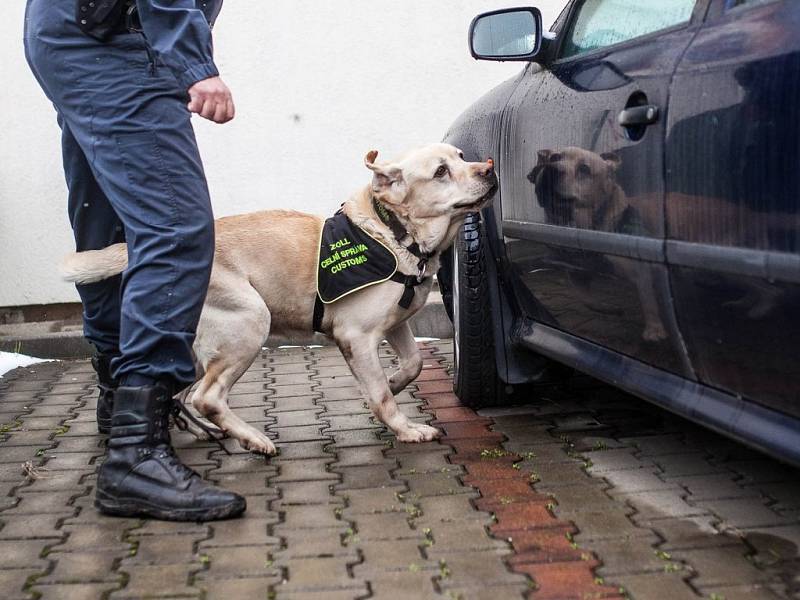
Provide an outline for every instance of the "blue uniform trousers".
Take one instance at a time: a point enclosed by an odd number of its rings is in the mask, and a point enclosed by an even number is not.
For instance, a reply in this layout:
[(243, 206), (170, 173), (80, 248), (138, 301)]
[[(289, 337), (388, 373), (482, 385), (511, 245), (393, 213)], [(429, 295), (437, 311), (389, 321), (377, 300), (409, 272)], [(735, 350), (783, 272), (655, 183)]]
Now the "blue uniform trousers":
[(128, 243), (129, 266), (123, 275), (97, 283), (77, 286), (84, 306), (85, 337), (101, 352), (118, 356), (112, 362), (112, 374), (128, 383), (169, 377), (179, 384), (192, 383), (195, 373), (191, 348), (209, 280), (214, 249), (213, 216), (205, 177), (187, 107), (188, 93), (138, 33), (121, 33), (104, 44), (82, 33), (74, 22), (75, 0), (28, 0), (25, 29), (26, 57), (43, 90), (55, 106), (62, 131), (63, 162), (69, 193), (69, 214), (78, 250), (98, 249), (122, 240)]

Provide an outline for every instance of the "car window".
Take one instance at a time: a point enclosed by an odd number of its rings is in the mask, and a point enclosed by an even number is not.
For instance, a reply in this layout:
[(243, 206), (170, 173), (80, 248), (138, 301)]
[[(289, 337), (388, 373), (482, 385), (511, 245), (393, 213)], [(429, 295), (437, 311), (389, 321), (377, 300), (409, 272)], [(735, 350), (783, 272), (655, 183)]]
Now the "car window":
[(561, 57), (570, 57), (632, 39), (656, 31), (688, 22), (697, 0), (660, 0), (656, 2), (641, 2), (641, 0), (585, 0), (578, 9), (568, 33), (561, 53)]

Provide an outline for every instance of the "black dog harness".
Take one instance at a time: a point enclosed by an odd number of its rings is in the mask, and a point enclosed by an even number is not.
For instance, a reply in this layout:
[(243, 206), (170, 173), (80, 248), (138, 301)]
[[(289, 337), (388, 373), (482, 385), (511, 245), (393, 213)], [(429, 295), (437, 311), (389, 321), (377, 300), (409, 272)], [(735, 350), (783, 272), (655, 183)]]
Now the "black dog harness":
[[(416, 242), (404, 247), (419, 259), (417, 275), (407, 275), (398, 271), (398, 260), (393, 251), (355, 224), (340, 210), (332, 217), (326, 220), (322, 230), (317, 263), (317, 289), (313, 317), (313, 327), (315, 331), (321, 332), (325, 306), (361, 289), (390, 280), (404, 285), (405, 289), (398, 303), (401, 308), (408, 309), (413, 301), (416, 287), (428, 279), (425, 275), (428, 261), (434, 253), (423, 253)], [(398, 243), (410, 235), (394, 214), (373, 198), (373, 208), (380, 219), (392, 232)]]

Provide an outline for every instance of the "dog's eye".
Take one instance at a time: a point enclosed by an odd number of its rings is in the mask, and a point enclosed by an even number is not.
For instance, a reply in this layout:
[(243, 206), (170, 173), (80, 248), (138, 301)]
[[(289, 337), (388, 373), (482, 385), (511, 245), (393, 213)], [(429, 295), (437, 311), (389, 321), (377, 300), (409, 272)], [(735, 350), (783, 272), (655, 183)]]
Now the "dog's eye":
[(458, 154), (459, 157), (462, 161), (464, 158), (464, 153), (461, 151), (459, 151)]
[(577, 174), (580, 176), (585, 176), (583, 177), (589, 176), (591, 175), (591, 171), (590, 167), (586, 164), (582, 163), (578, 165), (577, 170)]
[(441, 165), (436, 171), (434, 174), (434, 178), (441, 178), (448, 174), (449, 170), (447, 166), (445, 165)]

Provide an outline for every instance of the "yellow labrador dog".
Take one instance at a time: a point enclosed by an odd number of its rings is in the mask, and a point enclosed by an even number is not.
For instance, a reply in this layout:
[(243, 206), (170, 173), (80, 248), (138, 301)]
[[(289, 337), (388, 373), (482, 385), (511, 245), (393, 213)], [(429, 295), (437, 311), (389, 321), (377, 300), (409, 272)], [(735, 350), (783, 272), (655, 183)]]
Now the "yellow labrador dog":
[[(466, 212), (478, 211), (490, 202), (497, 185), (492, 162), (466, 162), (458, 148), (445, 144), (435, 144), (410, 152), (394, 162), (376, 162), (377, 151), (368, 152), (364, 162), (372, 174), (372, 181), (343, 204), (343, 211), (352, 222), (395, 253), (399, 273), (408, 276), (421, 276), (420, 254), (427, 259), (426, 274), (410, 295), (407, 286), (391, 279), (362, 289), (325, 306), (319, 329), (336, 342), (374, 413), (403, 442), (430, 441), (440, 434), (434, 427), (412, 422), (399, 410), (393, 397), (419, 375), (423, 364), (408, 321), (425, 303), (441, 253), (451, 245)], [(270, 332), (287, 335), (311, 331), (317, 292), (318, 251), (324, 218), (292, 211), (270, 210), (218, 219), (215, 224), (216, 244), (211, 280), (193, 347), (197, 361), (198, 380), (187, 394), (196, 410), (244, 448), (257, 453), (272, 454), (276, 449), (269, 438), (231, 412), (226, 401), (230, 389), (255, 360)], [(127, 245), (117, 244), (102, 250), (72, 253), (61, 266), (65, 279), (84, 284), (117, 275), (127, 267)], [(386, 338), (399, 357), (399, 369), (387, 378), (379, 362), (378, 345)], [(410, 304), (406, 309), (398, 304), (405, 293)], [(269, 258), (285, 256), (291, 252), (292, 260)]]

